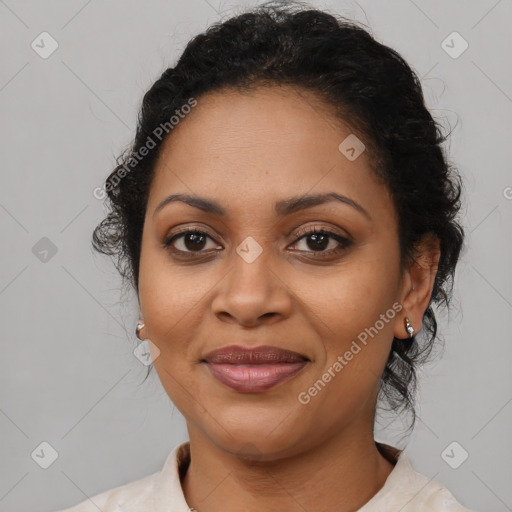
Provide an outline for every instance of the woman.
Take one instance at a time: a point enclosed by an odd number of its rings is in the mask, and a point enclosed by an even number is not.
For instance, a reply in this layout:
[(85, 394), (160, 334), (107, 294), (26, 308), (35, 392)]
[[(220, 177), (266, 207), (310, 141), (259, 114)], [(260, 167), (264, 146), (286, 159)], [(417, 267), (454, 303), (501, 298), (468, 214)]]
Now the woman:
[(386, 400), (393, 409), (412, 412), (416, 369), (432, 349), (437, 329), (432, 305), (447, 303), (464, 233), (456, 219), (460, 206), (460, 177), (447, 163), (441, 145), (445, 139), (426, 108), (418, 78), (395, 51), (379, 43), (353, 22), (301, 5), (280, 6), (270, 3), (214, 26), (190, 41), (175, 67), (166, 70), (144, 97), (135, 140), (105, 183), (112, 212), (94, 231), (93, 246), (104, 254), (117, 255), (117, 268), (137, 292), (141, 316), (135, 332), (149, 350), (156, 370), (169, 397), (186, 419), (190, 441), (173, 448), (160, 472), (104, 492), (67, 511), (183, 512), (252, 511), (467, 511), (445, 487), (416, 472), (402, 451), (374, 440), (374, 422), (378, 400)]

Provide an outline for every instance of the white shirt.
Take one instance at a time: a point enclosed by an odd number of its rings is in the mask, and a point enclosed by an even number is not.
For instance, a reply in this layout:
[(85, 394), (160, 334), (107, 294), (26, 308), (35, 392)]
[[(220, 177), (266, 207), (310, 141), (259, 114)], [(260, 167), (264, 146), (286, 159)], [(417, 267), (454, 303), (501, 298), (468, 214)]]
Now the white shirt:
[[(180, 472), (185, 470), (190, 460), (189, 441), (175, 447), (168, 456), (161, 470), (142, 478), (100, 493), (70, 508), (56, 512), (139, 512), (189, 512), (191, 509), (186, 502), (181, 485)], [(473, 512), (461, 505), (443, 485), (415, 471), (408, 457), (403, 453), (392, 447), (377, 443), (392, 456), (396, 463), (381, 489), (361, 508), (356, 512)]]

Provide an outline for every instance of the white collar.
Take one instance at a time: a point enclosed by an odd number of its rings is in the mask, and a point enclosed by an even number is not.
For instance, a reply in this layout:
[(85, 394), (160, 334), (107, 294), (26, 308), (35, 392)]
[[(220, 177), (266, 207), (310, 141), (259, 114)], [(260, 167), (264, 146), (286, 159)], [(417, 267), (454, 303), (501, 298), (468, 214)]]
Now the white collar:
[[(381, 448), (389, 452), (396, 463), (381, 489), (363, 506), (356, 512), (382, 512), (386, 510), (400, 510), (404, 512), (445, 512), (472, 512), (468, 509), (464, 508), (442, 484), (415, 471), (408, 456), (402, 451), (381, 443)], [(179, 466), (186, 463), (190, 456), (190, 445), (188, 441), (176, 446), (167, 457), (161, 471), (122, 487), (122, 493), (112, 498), (119, 505), (115, 512), (187, 512), (191, 510), (186, 501), (181, 484)], [(109, 507), (102, 510), (114, 510)]]

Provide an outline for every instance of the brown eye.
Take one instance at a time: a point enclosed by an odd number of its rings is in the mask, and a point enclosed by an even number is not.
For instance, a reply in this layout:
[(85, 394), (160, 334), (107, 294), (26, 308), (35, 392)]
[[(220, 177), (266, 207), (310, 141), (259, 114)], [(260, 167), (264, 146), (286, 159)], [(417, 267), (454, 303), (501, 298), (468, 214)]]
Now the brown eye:
[[(179, 252), (201, 252), (204, 250), (209, 250), (206, 247), (208, 239), (213, 240), (207, 233), (196, 230), (189, 230), (172, 236), (163, 242), (164, 247), (173, 247), (173, 249)], [(212, 249), (218, 248), (218, 245), (213, 244), (214, 246), (209, 248)]]
[[(311, 233), (305, 237), (308, 247), (315, 251), (317, 250), (324, 251), (329, 245), (330, 240), (330, 236), (324, 233)], [(311, 244), (308, 243), (311, 242)]]
[(305, 249), (298, 249), (298, 250), (307, 252), (330, 253), (341, 251), (349, 247), (352, 243), (350, 240), (336, 233), (323, 229), (312, 228), (314, 229), (305, 230), (300, 233), (301, 236), (295, 241), (294, 245), (297, 244), (303, 240), (305, 241)]

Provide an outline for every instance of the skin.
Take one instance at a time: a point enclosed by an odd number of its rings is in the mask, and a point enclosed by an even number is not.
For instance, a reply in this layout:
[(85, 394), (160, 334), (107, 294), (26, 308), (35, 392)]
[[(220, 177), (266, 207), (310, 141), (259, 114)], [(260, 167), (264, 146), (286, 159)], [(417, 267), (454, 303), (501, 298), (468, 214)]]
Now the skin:
[[(199, 512), (280, 510), (353, 511), (364, 505), (384, 484), (393, 466), (376, 448), (373, 431), (378, 386), (394, 337), (407, 338), (403, 320), (407, 316), (418, 331), (430, 297), (440, 254), (436, 240), (418, 246), (416, 262), (401, 270), (396, 212), (388, 189), (374, 177), (367, 151), (351, 162), (337, 147), (353, 131), (330, 115), (328, 108), (311, 94), (286, 87), (267, 87), (243, 94), (225, 90), (199, 97), (197, 106), (177, 125), (162, 147), (149, 195), (143, 233), (139, 280), (139, 302), (145, 326), (140, 335), (151, 340), (161, 352), (153, 364), (169, 397), (186, 419), (191, 449), (191, 463), (182, 484), (187, 503)], [(211, 350), (233, 344), (278, 346), (306, 355), (310, 361), (295, 377), (263, 393), (240, 393), (215, 380), (200, 359)], [(366, 328), (371, 326), (397, 302), (402, 308), (323, 389), (305, 405), (298, 401), (298, 394), (308, 390)], [(285, 198), (333, 191), (353, 199), (367, 211), (369, 218), (347, 203), (328, 202), (279, 218), (273, 204)], [(192, 194), (217, 201), (227, 212), (223, 218), (181, 202), (171, 202), (155, 214), (156, 207), (170, 194)], [(173, 246), (193, 256), (181, 259), (161, 243), (181, 228), (202, 230), (208, 233), (198, 254), (184, 236), (174, 241)], [(316, 226), (348, 238), (353, 243), (345, 248), (331, 236), (319, 250), (310, 236), (297, 235), (299, 229)], [(263, 250), (251, 264), (244, 260), (235, 250), (250, 235)], [(342, 247), (338, 254), (324, 252)]]

